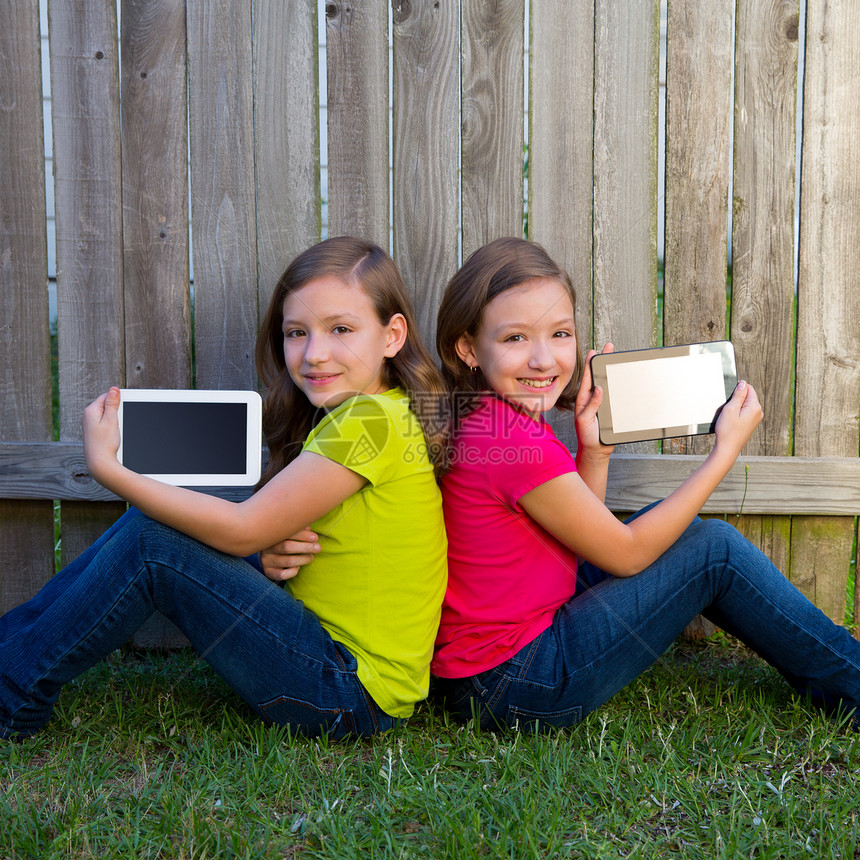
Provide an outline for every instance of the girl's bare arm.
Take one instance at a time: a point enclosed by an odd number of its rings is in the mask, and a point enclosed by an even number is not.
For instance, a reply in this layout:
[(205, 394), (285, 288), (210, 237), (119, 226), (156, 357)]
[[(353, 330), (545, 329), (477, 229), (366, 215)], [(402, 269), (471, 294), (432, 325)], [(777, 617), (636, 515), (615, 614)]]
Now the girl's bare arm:
[(715, 444), (710, 454), (696, 471), (661, 503), (628, 524), (619, 522), (577, 473), (570, 473), (551, 479), (522, 497), (520, 503), (526, 512), (548, 531), (580, 556), (617, 577), (637, 574), (654, 561), (677, 540), (730, 469), (763, 416), (755, 390), (742, 381), (722, 411), (717, 423)]
[(239, 556), (246, 556), (277, 543), (298, 532), (359, 491), (366, 482), (364, 478), (343, 466), (317, 454), (305, 452), (246, 501), (236, 503), (183, 488), (168, 485), (133, 472), (120, 464), (116, 456), (119, 444), (117, 413), (119, 402), (119, 389), (112, 389), (88, 406), (84, 414), (84, 447), (87, 464), (91, 474), (101, 484), (149, 516), (223, 552)]

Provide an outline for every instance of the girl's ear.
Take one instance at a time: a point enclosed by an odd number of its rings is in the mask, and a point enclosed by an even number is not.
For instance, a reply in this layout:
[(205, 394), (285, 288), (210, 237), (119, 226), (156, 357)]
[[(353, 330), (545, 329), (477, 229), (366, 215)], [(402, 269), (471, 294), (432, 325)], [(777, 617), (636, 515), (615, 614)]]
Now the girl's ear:
[(479, 364), (474, 352), (472, 341), (467, 332), (459, 337), (455, 343), (455, 350), (460, 359), (470, 368), (475, 367)]
[(398, 313), (392, 316), (387, 325), (387, 333), (388, 337), (386, 346), (383, 357), (390, 358), (396, 355), (404, 347), (408, 332), (407, 324), (405, 318), (402, 314)]

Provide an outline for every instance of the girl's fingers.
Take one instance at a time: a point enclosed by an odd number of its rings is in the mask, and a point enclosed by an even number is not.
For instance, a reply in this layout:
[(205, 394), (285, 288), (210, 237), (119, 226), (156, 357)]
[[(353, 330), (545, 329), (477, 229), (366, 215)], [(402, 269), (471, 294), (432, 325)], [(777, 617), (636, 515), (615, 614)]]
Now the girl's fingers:
[(611, 342), (607, 342), (599, 352), (593, 349), (588, 351), (585, 359), (583, 377), (577, 397), (577, 404), (585, 404), (590, 395), (593, 384), (593, 379), (591, 371), (591, 360), (593, 356), (600, 354), (610, 353), (614, 351), (614, 346)]

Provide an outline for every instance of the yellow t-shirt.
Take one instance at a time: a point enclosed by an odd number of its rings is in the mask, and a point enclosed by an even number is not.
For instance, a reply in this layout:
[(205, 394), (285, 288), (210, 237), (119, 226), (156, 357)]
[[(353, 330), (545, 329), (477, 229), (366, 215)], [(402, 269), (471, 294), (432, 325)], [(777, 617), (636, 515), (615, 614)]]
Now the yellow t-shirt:
[(379, 706), (393, 717), (408, 717), (428, 692), (429, 669), (447, 578), (447, 545), (440, 494), (421, 428), (402, 389), (396, 388), (382, 394), (355, 396), (327, 414), (310, 433), (303, 448), (338, 462), (367, 479), (366, 486), (310, 526), (319, 536), (322, 551), (288, 583), (291, 593), (318, 617), (324, 628), (357, 658), (359, 679)]

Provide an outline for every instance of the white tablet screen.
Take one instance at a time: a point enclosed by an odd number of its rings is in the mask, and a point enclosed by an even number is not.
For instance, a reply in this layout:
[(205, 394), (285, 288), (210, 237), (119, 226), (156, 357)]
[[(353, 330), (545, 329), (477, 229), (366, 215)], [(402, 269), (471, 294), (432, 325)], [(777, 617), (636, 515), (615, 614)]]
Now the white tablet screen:
[(737, 384), (734, 350), (730, 341), (714, 342), (600, 354), (593, 357), (591, 363), (593, 382), (604, 389), (604, 399), (598, 410), (598, 422), (601, 440), (606, 444), (712, 433), (717, 415)]
[(606, 370), (611, 397), (612, 426), (617, 433), (627, 433), (643, 427), (666, 428), (692, 424), (710, 424), (714, 418), (715, 404), (725, 403), (724, 382), (721, 356), (716, 353), (663, 358), (624, 364), (608, 365)]

